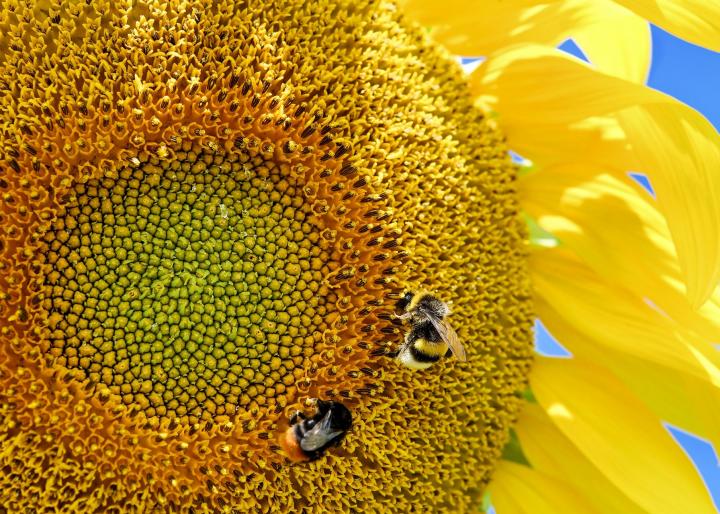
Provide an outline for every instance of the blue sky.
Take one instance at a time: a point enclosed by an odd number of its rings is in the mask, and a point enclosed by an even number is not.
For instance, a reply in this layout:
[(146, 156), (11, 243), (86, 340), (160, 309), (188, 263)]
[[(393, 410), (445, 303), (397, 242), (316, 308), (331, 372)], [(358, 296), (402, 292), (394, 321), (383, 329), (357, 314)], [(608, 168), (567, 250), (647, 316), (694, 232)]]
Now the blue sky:
[[(649, 86), (669, 94), (700, 111), (716, 128), (720, 130), (720, 54), (685, 42), (654, 26), (652, 30), (653, 51), (651, 68), (647, 82)], [(571, 40), (560, 46), (564, 50), (586, 60)]]
[(681, 100), (704, 114), (716, 129), (720, 129), (720, 54), (684, 42), (653, 26), (653, 64), (648, 81), (650, 86), (665, 92)]

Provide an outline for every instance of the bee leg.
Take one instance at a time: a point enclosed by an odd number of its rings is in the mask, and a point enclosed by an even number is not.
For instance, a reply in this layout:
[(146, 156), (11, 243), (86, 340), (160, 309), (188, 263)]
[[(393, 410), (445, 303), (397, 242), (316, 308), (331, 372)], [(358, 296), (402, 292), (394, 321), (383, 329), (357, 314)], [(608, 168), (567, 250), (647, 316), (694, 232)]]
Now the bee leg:
[(291, 416), (289, 420), (290, 425), (292, 426), (296, 424), (297, 424), (299, 418), (303, 420), (307, 419), (305, 415), (300, 411), (299, 410), (294, 412)]
[(402, 352), (412, 346), (412, 341), (407, 341), (407, 340), (404, 342), (396, 349), (388, 352), (387, 355), (392, 358), (397, 358), (400, 354)]
[(396, 350), (392, 350), (386, 351), (385, 355), (390, 358), (396, 358), (399, 354), (401, 350), (399, 349), (394, 349)]
[(406, 312), (405, 314), (399, 315), (395, 314), (394, 316), (396, 319), (405, 320), (410, 319), (412, 316), (412, 312)]

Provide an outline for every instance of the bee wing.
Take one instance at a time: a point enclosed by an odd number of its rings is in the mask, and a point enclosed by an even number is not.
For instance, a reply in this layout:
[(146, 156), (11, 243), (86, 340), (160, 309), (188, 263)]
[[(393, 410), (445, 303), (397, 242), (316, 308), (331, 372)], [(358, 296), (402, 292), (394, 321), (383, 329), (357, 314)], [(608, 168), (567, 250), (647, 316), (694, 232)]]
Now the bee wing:
[(328, 412), (325, 417), (310, 430), (304, 434), (300, 442), (300, 447), (305, 451), (315, 451), (324, 446), (334, 438), (343, 433), (343, 430), (330, 430), (330, 416)]
[(453, 355), (460, 361), (467, 361), (466, 354), (463, 344), (460, 341), (458, 335), (445, 319), (440, 319), (424, 311), (423, 312), (437, 331), (443, 341), (447, 343)]

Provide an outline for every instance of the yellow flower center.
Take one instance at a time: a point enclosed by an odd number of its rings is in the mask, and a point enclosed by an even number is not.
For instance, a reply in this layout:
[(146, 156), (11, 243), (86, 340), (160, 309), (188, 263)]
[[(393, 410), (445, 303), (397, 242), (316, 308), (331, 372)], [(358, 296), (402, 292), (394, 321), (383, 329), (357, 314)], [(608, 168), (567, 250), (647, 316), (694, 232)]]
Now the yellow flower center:
[[(477, 507), (513, 424), (530, 367), (532, 313), (514, 171), (500, 132), (471, 105), (460, 70), (451, 58), (433, 47), (419, 28), (407, 26), (391, 4), (278, 1), (247, 6), (233, 2), (146, 2), (124, 10), (111, 1), (16, 4), (0, 13), (0, 86), (6, 106), (1, 121), (0, 356), (0, 489), (5, 492), (0, 507), (15, 513), (42, 505), (101, 510), (340, 512), (353, 510), (409, 512), (420, 503), (429, 511), (467, 512)], [(412, 372), (387, 355), (402, 344), (408, 327), (395, 318), (395, 303), (407, 290), (429, 290), (453, 307), (449, 320), (467, 348), (468, 362), (445, 359), (423, 372)], [(310, 398), (340, 401), (352, 411), (354, 425), (342, 444), (311, 464), (291, 464), (277, 442), (295, 409), (311, 415)]]

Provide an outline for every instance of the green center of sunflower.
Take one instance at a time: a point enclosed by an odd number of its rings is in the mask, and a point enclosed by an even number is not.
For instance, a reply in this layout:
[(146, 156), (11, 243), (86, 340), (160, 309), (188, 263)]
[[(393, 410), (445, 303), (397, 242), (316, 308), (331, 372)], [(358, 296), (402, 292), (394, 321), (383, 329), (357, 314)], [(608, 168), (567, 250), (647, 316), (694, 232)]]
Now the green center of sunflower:
[(187, 145), (176, 152), (173, 159), (141, 162), (119, 169), (114, 178), (87, 181), (74, 187), (75, 197), (47, 235), (48, 259), (54, 269), (45, 280), (50, 289), (51, 353), (59, 365), (79, 371), (81, 377), (106, 386), (127, 405), (141, 406), (147, 417), (174, 418), (191, 423), (274, 402), (282, 408), (323, 328), (327, 289), (322, 283), (329, 258), (296, 182), (275, 163), (243, 154), (212, 155)]

